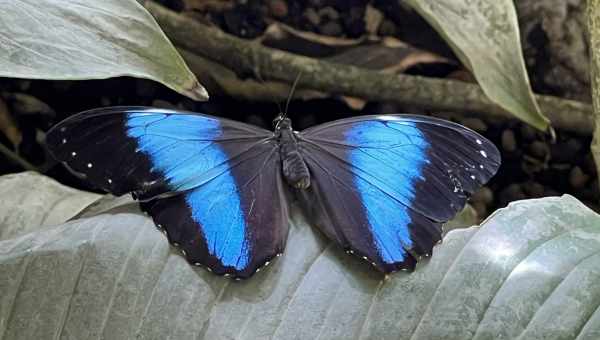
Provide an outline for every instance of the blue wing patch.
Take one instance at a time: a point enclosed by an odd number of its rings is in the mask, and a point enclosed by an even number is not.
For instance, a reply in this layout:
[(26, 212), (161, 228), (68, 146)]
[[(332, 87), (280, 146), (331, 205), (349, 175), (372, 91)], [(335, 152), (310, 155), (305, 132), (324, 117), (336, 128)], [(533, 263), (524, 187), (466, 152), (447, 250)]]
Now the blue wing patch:
[(232, 267), (238, 270), (245, 268), (248, 264), (250, 253), (249, 245), (246, 235), (246, 224), (240, 202), (240, 198), (236, 184), (230, 174), (224, 174), (207, 183), (200, 189), (193, 190), (185, 195), (185, 200), (191, 211), (192, 218), (201, 228), (206, 241), (208, 250), (211, 255), (220, 259), (222, 265)]
[[(349, 144), (363, 146), (350, 151), (349, 159), (352, 164), (362, 171), (354, 175), (354, 183), (362, 200), (368, 222), (379, 254), (386, 263), (402, 262), (405, 257), (405, 249), (411, 249), (413, 244), (408, 227), (412, 223), (408, 208), (415, 196), (415, 182), (422, 179), (422, 168), (426, 163), (426, 151), (429, 145), (412, 122), (406, 122), (396, 128), (408, 128), (414, 130), (411, 134), (399, 133), (395, 130), (391, 130), (386, 123), (378, 121), (368, 121), (361, 124), (356, 124), (346, 131), (346, 140)], [(372, 185), (380, 182), (380, 187), (389, 187), (391, 197), (396, 193), (406, 201), (408, 205), (398, 205), (384, 192)], [(403, 147), (401, 156), (389, 151), (398, 147)], [(399, 172), (405, 172), (402, 181), (396, 180)]]
[(172, 191), (185, 191), (198, 186), (207, 178), (206, 173), (210, 171), (226, 171), (228, 158), (218, 144), (214, 143), (222, 136), (222, 131), (219, 121), (215, 118), (186, 115), (161, 114), (155, 111), (151, 113), (137, 112), (127, 113), (126, 129), (127, 135), (137, 141), (138, 149), (150, 158), (153, 166), (151, 171), (160, 171)]
[[(137, 112), (128, 114), (127, 125), (127, 134), (137, 140), (139, 150), (151, 158), (153, 170), (161, 171), (173, 191), (193, 190), (185, 194), (185, 200), (191, 212), (191, 216), (198, 226), (205, 239), (209, 253), (218, 258), (224, 266), (230, 266), (240, 270), (248, 265), (249, 251), (246, 236), (246, 227), (237, 186), (228, 169), (228, 157), (218, 144), (213, 142), (221, 138), (222, 130), (218, 120), (214, 118), (202, 118), (202, 128), (198, 127), (198, 116), (184, 115), (160, 115), (155, 112), (151, 114)], [(206, 172), (220, 168), (224, 169), (216, 177), (206, 176)], [(192, 189), (200, 185), (199, 189)]]

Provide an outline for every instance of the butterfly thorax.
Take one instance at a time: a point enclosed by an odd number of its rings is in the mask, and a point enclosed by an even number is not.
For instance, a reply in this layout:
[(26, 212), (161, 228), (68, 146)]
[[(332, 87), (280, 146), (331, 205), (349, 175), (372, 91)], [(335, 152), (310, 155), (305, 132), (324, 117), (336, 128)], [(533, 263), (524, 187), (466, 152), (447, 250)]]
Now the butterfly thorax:
[(307, 189), (310, 185), (310, 174), (307, 166), (300, 152), (295, 133), (292, 128), (290, 119), (286, 118), (281, 118), (275, 125), (275, 133), (278, 139), (280, 148), (280, 154), (282, 162), (282, 169), (284, 177), (289, 185), (295, 188), (302, 189)]

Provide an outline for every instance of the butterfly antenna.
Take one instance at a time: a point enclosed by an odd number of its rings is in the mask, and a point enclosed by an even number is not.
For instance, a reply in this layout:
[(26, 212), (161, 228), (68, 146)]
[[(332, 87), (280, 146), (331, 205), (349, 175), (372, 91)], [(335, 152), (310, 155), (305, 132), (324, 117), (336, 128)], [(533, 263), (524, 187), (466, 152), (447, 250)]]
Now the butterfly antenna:
[(285, 109), (282, 113), (282, 118), (285, 118), (287, 115), (288, 110), (290, 102), (293, 97), (295, 90), (299, 81), (301, 77), (302, 72), (299, 72), (293, 84), (286, 102)]

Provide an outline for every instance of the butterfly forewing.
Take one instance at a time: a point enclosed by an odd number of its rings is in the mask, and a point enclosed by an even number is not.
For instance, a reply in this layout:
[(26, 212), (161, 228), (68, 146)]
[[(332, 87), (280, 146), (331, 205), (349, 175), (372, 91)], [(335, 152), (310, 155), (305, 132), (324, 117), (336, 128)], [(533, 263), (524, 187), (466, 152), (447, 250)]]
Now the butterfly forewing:
[(422, 116), (389, 115), (385, 116), (366, 116), (336, 121), (303, 131), (300, 135), (300, 149), (311, 173), (311, 189), (300, 193), (301, 203), (314, 223), (327, 235), (343, 247), (370, 262), (383, 272), (391, 272), (405, 268), (413, 269), (417, 257), (430, 254), (434, 244), (441, 239), (441, 223), (446, 222), (462, 209), (469, 194), (486, 182), (498, 169), (500, 162), (499, 153), (493, 144), (473, 131), (454, 123)]
[(205, 115), (141, 107), (114, 107), (84, 112), (62, 122), (50, 131), (47, 138), (49, 149), (56, 158), (97, 186), (118, 195), (131, 192), (144, 202), (143, 207), (161, 228), (167, 232), (169, 239), (183, 250), (190, 261), (205, 266), (218, 273), (247, 278), (267, 261), (283, 251), (287, 235), (288, 225), (287, 203), (282, 187), (278, 146), (272, 132), (241, 123)]

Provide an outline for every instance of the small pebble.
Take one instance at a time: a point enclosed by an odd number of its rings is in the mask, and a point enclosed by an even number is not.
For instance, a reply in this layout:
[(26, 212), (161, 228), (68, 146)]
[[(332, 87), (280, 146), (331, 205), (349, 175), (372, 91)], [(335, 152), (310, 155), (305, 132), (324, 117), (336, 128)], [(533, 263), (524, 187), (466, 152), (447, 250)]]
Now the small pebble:
[(515, 134), (513, 130), (507, 129), (502, 132), (501, 138), (502, 148), (507, 152), (512, 152), (516, 151), (517, 147), (517, 143), (516, 139)]
[(482, 202), (474, 202), (471, 204), (474, 209), (476, 212), (477, 216), (482, 217), (484, 217), (488, 215), (487, 212), (487, 205)]
[(478, 118), (465, 118), (461, 120), (461, 124), (477, 132), (481, 133), (486, 132), (488, 127), (484, 121)]
[(566, 143), (569, 150), (569, 152), (575, 153), (579, 153), (583, 148), (583, 145), (580, 139), (574, 138), (570, 138)]
[[(484, 204), (485, 205), (489, 205), (493, 202), (494, 198), (494, 194), (490, 188), (485, 186), (474, 192), (471, 198), (474, 202), (480, 202)], [(479, 215), (482, 216), (486, 216), (484, 215)]]
[(269, 11), (273, 17), (281, 19), (281, 18), (285, 18), (288, 14), (288, 7), (286, 2), (282, 0), (270, 0), (269, 2), (268, 0), (268, 5)]
[(342, 26), (337, 22), (335, 21), (330, 21), (325, 24), (320, 26), (319, 28), (319, 32), (324, 35), (333, 36), (341, 36), (343, 32)]
[(520, 185), (516, 183), (512, 183), (501, 191), (499, 195), (499, 199), (501, 206), (506, 206), (510, 202), (527, 198)]
[(348, 14), (344, 14), (342, 18), (344, 23), (345, 28), (344, 32), (347, 36), (352, 37), (358, 37), (364, 35), (366, 31), (366, 24), (364, 19), (365, 13), (365, 7), (351, 7)]
[(522, 138), (526, 141), (532, 141), (536, 138), (537, 132), (534, 128), (526, 124), (521, 124), (520, 133)]
[(306, 20), (312, 25), (315, 27), (319, 26), (321, 22), (321, 18), (314, 8), (309, 7), (304, 11), (303, 15)]
[(544, 160), (548, 157), (550, 152), (549, 148), (547, 144), (541, 141), (535, 141), (530, 144), (528, 149), (530, 154), (535, 157), (539, 159)]
[(392, 36), (396, 35), (397, 31), (396, 30), (396, 25), (391, 21), (386, 19), (384, 20), (383, 20), (379, 27), (378, 32), (379, 36)]
[(339, 12), (332, 7), (330, 5), (319, 10), (318, 13), (321, 18), (325, 20), (335, 20), (339, 19)]
[(584, 187), (589, 180), (590, 176), (583, 172), (583, 170), (578, 166), (574, 166), (571, 170), (569, 174), (569, 183), (573, 189), (580, 189)]
[(530, 197), (532, 197), (536, 198), (541, 197), (544, 195), (544, 191), (545, 189), (543, 185), (537, 182), (533, 181), (527, 181), (529, 182), (525, 182), (522, 186), (523, 191)]
[(582, 148), (581, 144), (571, 139), (572, 140), (558, 142), (554, 144), (550, 145), (551, 154), (551, 158), (553, 162), (569, 163), (573, 163), (581, 149)]

